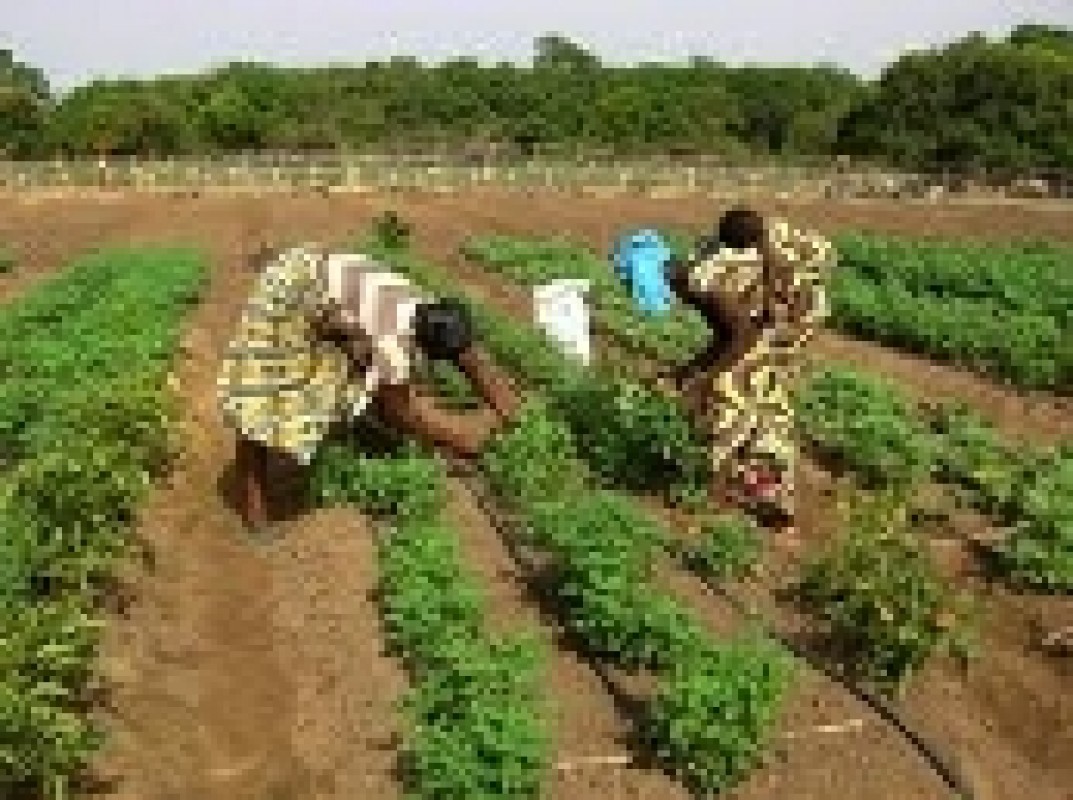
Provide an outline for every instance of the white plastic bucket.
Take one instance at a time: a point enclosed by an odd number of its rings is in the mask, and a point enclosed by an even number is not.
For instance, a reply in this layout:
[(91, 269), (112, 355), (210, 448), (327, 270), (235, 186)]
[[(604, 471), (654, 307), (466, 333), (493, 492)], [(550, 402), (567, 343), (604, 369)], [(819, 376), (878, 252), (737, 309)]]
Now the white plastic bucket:
[(590, 326), (590, 313), (585, 296), (589, 289), (589, 281), (582, 279), (562, 279), (533, 288), (534, 317), (537, 325), (551, 338), (562, 346), (563, 351), (587, 366), (591, 363)]

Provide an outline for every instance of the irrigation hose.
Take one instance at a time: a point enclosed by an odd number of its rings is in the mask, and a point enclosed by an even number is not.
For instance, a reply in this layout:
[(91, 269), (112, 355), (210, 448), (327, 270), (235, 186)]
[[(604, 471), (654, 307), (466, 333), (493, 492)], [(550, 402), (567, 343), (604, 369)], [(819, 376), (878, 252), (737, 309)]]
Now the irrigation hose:
[[(740, 599), (712, 580), (697, 576), (708, 590), (724, 599), (734, 611), (757, 626), (764, 635), (784, 648), (800, 661), (849, 692), (854, 698), (869, 708), (906, 740), (953, 794), (962, 800), (976, 800), (976, 794), (968, 780), (956, 766), (951, 758), (940, 750), (939, 746), (911, 727), (890, 701), (876, 693), (847, 679), (777, 630), (771, 620), (760, 613), (751, 609)], [(516, 523), (508, 518), (495, 499), (491, 497), (474, 463), (455, 458), (447, 458), (451, 475), (463, 483), (475, 499), (481, 511), (498, 533), (512, 558), (530, 575), (536, 569), (532, 560), (522, 553), (515, 527)]]
[(968, 780), (955, 765), (952, 758), (940, 751), (939, 746), (911, 727), (890, 701), (879, 694), (849, 680), (780, 632), (766, 616), (749, 608), (742, 600), (711, 579), (696, 576), (706, 588), (723, 599), (738, 613), (756, 625), (765, 636), (777, 642), (801, 661), (848, 691), (859, 701), (867, 706), (905, 738), (943, 781), (947, 787), (963, 800), (975, 800), (975, 794)]

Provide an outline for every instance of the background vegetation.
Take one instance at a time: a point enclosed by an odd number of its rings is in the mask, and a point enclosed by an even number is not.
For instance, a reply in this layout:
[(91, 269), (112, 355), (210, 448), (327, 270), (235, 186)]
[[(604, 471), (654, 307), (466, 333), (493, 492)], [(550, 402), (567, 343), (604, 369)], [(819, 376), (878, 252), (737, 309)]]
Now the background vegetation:
[(0, 49), (0, 154), (19, 159), (98, 154), (155, 156), (273, 149), (299, 151), (342, 149), (387, 152), (444, 150), (456, 153), (490, 153), (495, 145), (515, 155), (593, 152), (610, 156), (714, 154), (734, 159), (756, 156), (825, 157), (842, 154), (913, 168), (1073, 168), (1073, 30), (1024, 24), (997, 42), (975, 33), (939, 49), (903, 54), (872, 82), (839, 67), (732, 67), (700, 56), (683, 63), (610, 67), (579, 45), (555, 33), (536, 39), (533, 64), (484, 66), (469, 57), (429, 66), (410, 56), (360, 65), (306, 69), (237, 62), (206, 73), (141, 80), (97, 80), (57, 97), (42, 71)]

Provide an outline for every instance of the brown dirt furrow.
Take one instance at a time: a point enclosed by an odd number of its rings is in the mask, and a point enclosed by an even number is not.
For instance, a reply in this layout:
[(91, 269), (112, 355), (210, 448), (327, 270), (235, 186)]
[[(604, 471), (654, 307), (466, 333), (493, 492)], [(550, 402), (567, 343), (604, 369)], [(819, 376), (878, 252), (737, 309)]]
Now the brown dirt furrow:
[(948, 742), (964, 763), (991, 792), (983, 798), (1010, 798), (1032, 797), (1050, 800), (1068, 800), (1073, 780), (1073, 671), (1070, 664), (1046, 656), (1038, 649), (1039, 627), (1031, 623), (1049, 617), (1062, 617), (1067, 625), (1073, 622), (1073, 609), (1067, 599), (1019, 597), (999, 588), (990, 593), (978, 584), (962, 581), (973, 588), (980, 599), (980, 657), (965, 673), (947, 661), (935, 661), (911, 679), (903, 705), (910, 716), (924, 729)]
[(377, 577), (374, 527), (366, 520), (345, 508), (314, 513), (288, 525), (279, 542), (267, 556), (276, 575), (273, 619), (281, 664), (293, 683), (294, 710), (290, 721), (291, 745), (301, 766), (294, 785), (294, 798), (391, 798), (401, 796), (395, 773), (401, 719), (390, 704), (404, 693), (407, 683), (397, 662), (384, 654), (383, 637), (373, 592)]
[(40, 207), (6, 200), (0, 202), (0, 247), (8, 247), (16, 259), (10, 272), (0, 274), (0, 304), (9, 301), (69, 262), (75, 256), (94, 247), (103, 239), (120, 238), (129, 223), (127, 209), (110, 205), (94, 205), (65, 203)]
[(186, 357), (178, 371), (184, 408), (182, 436), (186, 452), (167, 484), (156, 490), (145, 508), (139, 530), (152, 550), (156, 569), (131, 577), (138, 599), (127, 617), (112, 624), (103, 652), (126, 667), (115, 698), (120, 714), (103, 769), (121, 779), (115, 797), (148, 799), (195, 796), (209, 798), (263, 798), (289, 781), (295, 764), (288, 723), (294, 712), (293, 682), (279, 663), (270, 607), (275, 579), (265, 558), (240, 539), (235, 518), (216, 495), (216, 474), (229, 456), (224, 432), (213, 421), (214, 360), (226, 330), (223, 319), (245, 287), (243, 277), (226, 269), (235, 252), (217, 252), (217, 268), (210, 291), (187, 325)]
[(184, 434), (187, 452), (170, 484), (154, 492), (140, 527), (155, 552), (156, 571), (134, 577), (139, 599), (127, 618), (114, 621), (105, 651), (110, 662), (125, 665), (125, 677), (114, 698), (120, 713), (102, 771), (123, 778), (115, 796), (152, 800), (179, 797), (235, 799), (392, 797), (394, 790), (394, 702), (404, 682), (394, 661), (381, 654), (377, 613), (367, 596), (376, 567), (370, 539), (362, 527), (330, 515), (314, 515), (285, 524), (275, 548), (268, 551), (246, 540), (224, 494), (232, 438), (219, 419), (215, 398), (216, 367), (252, 278), (240, 265), (263, 231), (302, 238), (340, 232), (349, 217), (313, 202), (285, 204), (280, 208), (230, 206), (209, 201), (162, 213), (158, 208), (132, 218), (128, 236), (150, 239), (184, 239), (207, 247), (214, 259), (214, 285), (187, 328), (188, 357), (179, 373), (186, 408)]

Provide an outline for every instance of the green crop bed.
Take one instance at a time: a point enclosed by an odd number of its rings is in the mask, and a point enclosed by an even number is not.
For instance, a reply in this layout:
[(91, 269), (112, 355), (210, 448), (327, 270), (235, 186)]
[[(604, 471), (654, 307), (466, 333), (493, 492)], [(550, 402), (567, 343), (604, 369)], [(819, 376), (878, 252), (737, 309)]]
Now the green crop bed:
[(1073, 248), (1040, 241), (1008, 244), (934, 240), (925, 241), (872, 234), (851, 234), (836, 237), (841, 266), (866, 280), (901, 285), (913, 295), (931, 295), (941, 299), (952, 297), (993, 301), (1008, 312), (1030, 313), (1053, 318), (1061, 327), (1068, 329), (1073, 323)]
[(165, 382), (182, 320), (199, 293), (205, 270), (203, 257), (186, 249), (111, 249), (78, 260), (67, 271), (0, 311), (0, 446), (5, 455), (0, 470), (0, 728), (0, 782), (51, 797), (66, 796), (72, 781), (102, 741), (102, 732), (86, 714), (85, 690), (92, 677), (100, 624), (96, 612), (103, 587), (125, 549), (135, 506), (152, 477), (160, 472), (173, 452), (172, 411)]
[(485, 600), (471, 576), (464, 569), (455, 531), (443, 512), (449, 493), (442, 464), (412, 447), (388, 442), (385, 453), (356, 452), (352, 444), (337, 443), (322, 449), (315, 460), (310, 488), (313, 501), (326, 505), (350, 504), (386, 524), (379, 545), (379, 597), (389, 650), (403, 661), (413, 684), (401, 703), (407, 725), (402, 756), (403, 775), (412, 797), (433, 800), (472, 798), (537, 798), (548, 767), (548, 730), (538, 687), (542, 656), (538, 643), (530, 636), (491, 637), (485, 629)]
[(595, 323), (603, 328), (623, 347), (659, 359), (677, 358), (681, 353), (696, 350), (706, 341), (707, 330), (699, 316), (690, 309), (677, 308), (673, 317), (654, 319), (639, 312), (628, 294), (614, 276), (608, 261), (585, 249), (560, 239), (540, 240), (522, 239), (500, 235), (472, 237), (462, 245), (463, 254), (511, 281), (529, 287), (562, 278), (583, 278), (589, 280)]
[[(840, 263), (830, 282), (831, 324), (846, 333), (963, 366), (1025, 388), (1067, 390), (1073, 387), (1073, 249), (1039, 242), (1005, 245), (924, 242), (873, 235), (858, 234), (835, 237)], [(591, 280), (595, 321), (622, 346), (656, 359), (679, 358), (683, 352), (694, 351), (707, 335), (699, 318), (691, 310), (677, 309), (669, 318), (655, 319), (639, 313), (613, 275), (608, 260), (581, 246), (559, 239), (530, 239), (495, 235), (472, 237), (463, 244), (463, 254), (508, 279), (529, 286), (564, 277), (581, 277)], [(667, 235), (677, 253), (683, 253), (691, 247), (685, 235), (676, 232)]]

